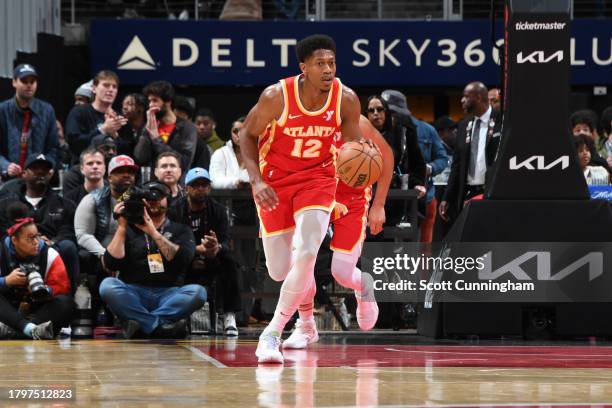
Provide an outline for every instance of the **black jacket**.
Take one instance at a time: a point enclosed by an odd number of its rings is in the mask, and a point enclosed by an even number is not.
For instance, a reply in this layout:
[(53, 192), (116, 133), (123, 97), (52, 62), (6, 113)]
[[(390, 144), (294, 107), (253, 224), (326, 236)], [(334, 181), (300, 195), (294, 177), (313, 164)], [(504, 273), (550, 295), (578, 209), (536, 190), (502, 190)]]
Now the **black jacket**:
[(6, 213), (6, 209), (9, 203), (17, 200), (25, 204), (30, 210), (30, 216), (34, 219), (40, 233), (55, 242), (63, 240), (70, 240), (76, 243), (74, 228), (74, 217), (76, 206), (73, 202), (58, 195), (50, 189), (48, 189), (39, 203), (36, 209), (25, 199), (26, 187), (25, 182), (20, 182), (15, 184), (12, 188), (2, 191), (0, 198), (0, 235), (5, 237), (6, 231), (12, 224)]
[(80, 153), (89, 146), (92, 140), (95, 136), (102, 135), (98, 128), (99, 125), (104, 123), (105, 119), (104, 113), (96, 110), (90, 105), (81, 105), (73, 107), (69, 113), (66, 121), (65, 132), (65, 136), (71, 150), (73, 163), (78, 164)]
[[(467, 139), (469, 134), (473, 125), (474, 117), (471, 116), (464, 119), (458, 124), (455, 148), (447, 188), (446, 188), (444, 200), (448, 202), (449, 212), (454, 218), (461, 211), (467, 192), (467, 179), (469, 167), (471, 143)], [(493, 110), (490, 117), (489, 126), (493, 121), (494, 125), (488, 128), (485, 150), (485, 155), (487, 171), (492, 167), (496, 157), (501, 137), (501, 129), (502, 123), (501, 116), (501, 112), (497, 110)]]
[(200, 228), (192, 227), (192, 225), (187, 197), (182, 197), (181, 199), (174, 201), (168, 213), (169, 218), (175, 221), (193, 228), (192, 229), (196, 244), (199, 245), (204, 234), (210, 230), (214, 231), (222, 248), (218, 256), (226, 256), (230, 255), (229, 249), (230, 245), (230, 241), (229, 222), (226, 209), (225, 207), (213, 199), (207, 198), (206, 208), (204, 212), (205, 223)]
[(133, 226), (128, 225), (125, 242), (125, 256), (121, 259), (114, 258), (107, 250), (104, 255), (105, 265), (111, 270), (119, 270), (119, 278), (125, 283), (156, 287), (169, 287), (182, 285), (184, 281), (184, 276), (190, 265), (195, 253), (195, 246), (192, 231), (186, 226), (167, 219), (160, 231), (165, 237), (175, 244), (179, 245), (179, 249), (172, 261), (168, 261), (162, 256), (164, 272), (160, 273), (150, 273), (147, 257), (147, 253), (155, 253), (159, 251), (153, 239), (148, 238), (149, 249), (147, 249), (147, 240), (145, 240), (145, 233)]
[(400, 188), (399, 178), (397, 177), (399, 169), (403, 174), (409, 174), (409, 183), (411, 187), (418, 185), (425, 186), (426, 174), (426, 164), (418, 144), (417, 133), (416, 128), (410, 117), (396, 115), (396, 123), (382, 130), (382, 135), (390, 146), (394, 155), (394, 176), (391, 187), (394, 188)]
[(137, 164), (141, 166), (151, 166), (153, 169), (157, 156), (164, 151), (175, 151), (181, 155), (181, 167), (184, 175), (191, 166), (195, 154), (197, 143), (197, 128), (192, 123), (177, 117), (176, 126), (169, 139), (168, 144), (159, 139), (153, 142), (150, 137), (148, 132), (145, 130), (138, 140), (134, 150), (134, 158)]

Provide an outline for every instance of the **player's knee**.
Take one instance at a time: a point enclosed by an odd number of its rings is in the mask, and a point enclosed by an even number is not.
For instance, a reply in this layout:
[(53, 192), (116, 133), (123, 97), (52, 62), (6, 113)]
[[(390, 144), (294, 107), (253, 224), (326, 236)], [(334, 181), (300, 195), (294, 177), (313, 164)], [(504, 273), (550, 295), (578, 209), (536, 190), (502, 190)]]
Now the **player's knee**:
[(305, 246), (300, 248), (296, 248), (296, 260), (300, 262), (306, 263), (315, 262), (318, 254), (318, 249), (310, 245)]
[(354, 270), (356, 266), (356, 261), (353, 261), (352, 257), (342, 253), (335, 252), (332, 258), (331, 271), (333, 276), (335, 280), (343, 286), (347, 287), (347, 284), (349, 284)]
[(272, 280), (280, 282), (285, 280), (289, 272), (291, 264), (281, 265), (268, 262), (266, 263), (269, 275)]
[(334, 279), (342, 286), (346, 287), (350, 277), (352, 271), (348, 268), (346, 264), (341, 263), (332, 261), (331, 271)]

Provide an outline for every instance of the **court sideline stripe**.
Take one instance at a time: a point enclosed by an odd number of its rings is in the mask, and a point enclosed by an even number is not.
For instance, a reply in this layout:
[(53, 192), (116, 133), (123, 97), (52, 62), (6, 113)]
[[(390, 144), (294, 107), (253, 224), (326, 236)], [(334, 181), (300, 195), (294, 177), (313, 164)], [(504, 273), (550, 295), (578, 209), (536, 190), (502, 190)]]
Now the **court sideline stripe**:
[(194, 354), (204, 360), (214, 365), (215, 367), (220, 368), (225, 368), (229, 367), (200, 350), (192, 346), (184, 345), (183, 347), (189, 350)]

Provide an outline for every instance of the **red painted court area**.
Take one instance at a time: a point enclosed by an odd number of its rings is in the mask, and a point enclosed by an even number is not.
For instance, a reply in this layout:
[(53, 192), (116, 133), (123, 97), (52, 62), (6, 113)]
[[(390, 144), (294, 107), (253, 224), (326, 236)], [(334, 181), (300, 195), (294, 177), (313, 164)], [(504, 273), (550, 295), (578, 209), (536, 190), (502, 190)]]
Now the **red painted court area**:
[[(285, 366), (290, 367), (299, 360), (301, 366), (333, 367), (348, 366), (357, 366), (374, 362), (377, 367), (497, 367), (520, 368), (612, 368), (612, 347), (606, 346), (487, 346), (483, 345), (467, 346), (415, 345), (356, 345), (316, 344), (306, 350), (294, 351), (282, 351), (286, 358)], [(207, 346), (197, 346), (202, 351), (228, 367), (254, 367), (258, 365), (254, 354), (256, 346), (256, 342), (231, 345), (218, 344)]]

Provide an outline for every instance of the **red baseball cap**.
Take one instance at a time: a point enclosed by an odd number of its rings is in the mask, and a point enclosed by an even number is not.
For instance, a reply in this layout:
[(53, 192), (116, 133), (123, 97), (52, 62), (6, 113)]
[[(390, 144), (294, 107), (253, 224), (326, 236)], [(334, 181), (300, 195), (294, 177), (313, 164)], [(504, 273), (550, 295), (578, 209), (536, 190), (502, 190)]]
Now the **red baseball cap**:
[(116, 169), (124, 167), (128, 167), (132, 168), (135, 172), (138, 170), (138, 166), (137, 166), (132, 158), (126, 155), (119, 155), (112, 158), (109, 163), (108, 168), (108, 174), (110, 174)]

